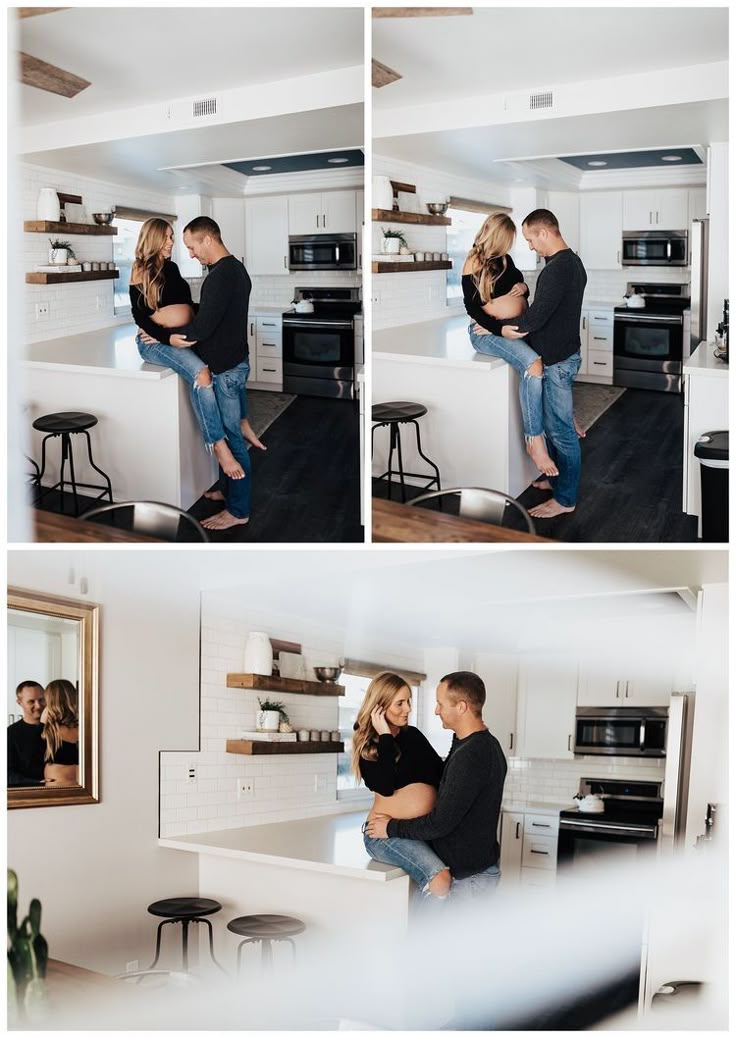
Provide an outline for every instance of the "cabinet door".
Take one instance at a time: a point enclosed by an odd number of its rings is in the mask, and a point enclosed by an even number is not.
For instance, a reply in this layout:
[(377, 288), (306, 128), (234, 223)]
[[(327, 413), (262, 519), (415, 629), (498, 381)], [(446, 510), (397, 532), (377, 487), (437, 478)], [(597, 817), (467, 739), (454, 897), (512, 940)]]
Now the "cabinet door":
[(246, 266), (250, 275), (288, 275), (288, 212), (286, 195), (246, 200)]
[(321, 202), (322, 196), (318, 193), (294, 195), (288, 197), (288, 226), (290, 234), (314, 234), (323, 232)]
[(681, 189), (662, 189), (657, 192), (657, 203), (655, 213), (655, 226), (660, 229), (671, 230), (678, 230), (687, 229), (687, 223), (689, 215), (689, 204), (688, 191), (685, 187)]
[(588, 349), (587, 340), (588, 318), (587, 311), (582, 311), (580, 322), (580, 339), (581, 345), (580, 349), (581, 357), (581, 365), (578, 374), (578, 379), (587, 374), (587, 359)]
[(524, 834), (524, 813), (503, 811), (502, 815), (501, 836), (501, 851), (500, 862), (501, 876), (500, 885), (505, 887), (518, 883), (520, 879)]
[(624, 191), (622, 208), (623, 220), (623, 230), (632, 231), (645, 230), (655, 226), (656, 202), (656, 192), (652, 189)]
[(622, 706), (668, 706), (673, 688), (673, 682), (668, 674), (661, 677), (633, 678), (625, 679), (621, 682), (622, 690)]
[(257, 356), (256, 316), (249, 314), (247, 332), (247, 341), (251, 367), (254, 367)]
[(245, 252), (245, 203), (243, 199), (233, 198), (214, 198), (212, 202), (213, 218), (220, 228), (224, 244), (233, 255), (244, 262)]
[(704, 186), (703, 188), (690, 189), (688, 193), (689, 201), (689, 221), (701, 219), (705, 219), (707, 215), (706, 190)]
[(580, 195), (580, 256), (586, 268), (592, 270), (621, 269), (622, 205), (622, 192), (596, 192)]
[(603, 670), (593, 664), (583, 664), (580, 668), (578, 684), (577, 704), (583, 706), (624, 706), (623, 696), (625, 681), (621, 679), (619, 675), (613, 674), (608, 670)]
[(484, 721), (490, 730), (498, 740), (506, 756), (514, 756), (518, 755), (517, 738), (517, 683), (518, 667), (516, 658), (509, 655), (499, 654), (476, 654), (473, 663), (473, 669), (483, 680), (486, 687), (486, 701), (483, 712)]
[(321, 196), (322, 204), (322, 221), (320, 230), (324, 232), (345, 233), (356, 233), (356, 200), (354, 191), (337, 191), (335, 192), (323, 192)]
[(556, 217), (560, 227), (560, 233), (567, 244), (574, 252), (579, 253), (580, 243), (579, 231), (580, 225), (580, 215), (579, 194), (571, 192), (549, 191), (547, 199), (547, 207)]
[(553, 759), (570, 759), (574, 757), (573, 749), (577, 695), (577, 664), (567, 656), (545, 655), (526, 661), (520, 666), (518, 687), (519, 693), (518, 725), (519, 731), (519, 755), (523, 757)]

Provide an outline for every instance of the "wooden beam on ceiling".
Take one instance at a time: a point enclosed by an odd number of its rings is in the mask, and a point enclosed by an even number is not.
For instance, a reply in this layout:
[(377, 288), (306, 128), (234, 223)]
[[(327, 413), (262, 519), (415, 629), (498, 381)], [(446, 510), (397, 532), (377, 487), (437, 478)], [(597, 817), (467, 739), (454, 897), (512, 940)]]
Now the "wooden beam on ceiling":
[(402, 78), (401, 74), (380, 62), (372, 58), (372, 85), (376, 88), (381, 88)]
[(448, 17), (462, 15), (470, 15), (474, 12), (472, 7), (465, 8), (461, 7), (450, 8), (434, 7), (380, 7), (372, 9), (372, 17), (377, 18), (403, 18), (439, 16)]
[(65, 7), (21, 7), (16, 9), (19, 18), (25, 18), (52, 13), (68, 9)]
[(66, 71), (20, 51), (21, 67), (20, 81), (26, 85), (69, 98), (73, 97), (91, 85), (90, 82)]

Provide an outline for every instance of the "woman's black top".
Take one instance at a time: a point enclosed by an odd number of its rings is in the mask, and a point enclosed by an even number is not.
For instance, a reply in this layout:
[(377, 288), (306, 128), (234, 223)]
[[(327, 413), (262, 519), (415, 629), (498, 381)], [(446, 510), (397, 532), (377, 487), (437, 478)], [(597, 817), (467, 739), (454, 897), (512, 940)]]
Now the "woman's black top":
[[(406, 726), (400, 730), (395, 738), (391, 734), (380, 735), (378, 741), (378, 756), (375, 761), (360, 759), (359, 764), (362, 778), (369, 790), (384, 796), (391, 796), (395, 791), (413, 783), (424, 783), (438, 787), (442, 773), (444, 762), (421, 732), (413, 726)], [(395, 760), (397, 743), (400, 750), (399, 761)]]
[[(496, 335), (501, 335), (501, 329), (506, 324), (518, 324), (519, 318), (499, 320), (488, 315), (482, 308), (483, 303), (491, 300), (482, 300), (471, 274), (462, 274), (462, 282), (463, 296), (466, 311), (470, 317), (482, 327)], [(510, 255), (505, 256), (507, 264), (506, 269), (500, 276), (494, 286), (494, 298), (508, 294), (516, 283), (523, 283), (524, 277), (515, 265)], [(498, 271), (502, 269), (502, 258), (492, 261)]]
[(46, 762), (46, 763), (62, 765), (78, 765), (79, 761), (79, 746), (78, 742), (74, 742), (62, 741), (60, 745), (57, 749), (52, 760)]
[(189, 284), (181, 275), (177, 264), (168, 259), (163, 261), (163, 282), (158, 305), (154, 308), (149, 307), (146, 303), (139, 285), (130, 285), (129, 292), (133, 319), (138, 327), (162, 343), (169, 344), (171, 335), (175, 333), (176, 329), (165, 329), (151, 320), (151, 315), (158, 309), (168, 305), (184, 303), (194, 307)]

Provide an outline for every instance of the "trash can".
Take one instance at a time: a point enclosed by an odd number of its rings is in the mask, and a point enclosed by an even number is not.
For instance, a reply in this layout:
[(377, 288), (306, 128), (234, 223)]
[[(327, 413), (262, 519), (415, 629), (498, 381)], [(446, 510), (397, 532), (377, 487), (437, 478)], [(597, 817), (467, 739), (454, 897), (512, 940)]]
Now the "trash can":
[(694, 448), (694, 455), (700, 461), (701, 487), (701, 496), (702, 540), (708, 542), (728, 542), (728, 470), (729, 464), (728, 431), (714, 431), (703, 434), (697, 441)]

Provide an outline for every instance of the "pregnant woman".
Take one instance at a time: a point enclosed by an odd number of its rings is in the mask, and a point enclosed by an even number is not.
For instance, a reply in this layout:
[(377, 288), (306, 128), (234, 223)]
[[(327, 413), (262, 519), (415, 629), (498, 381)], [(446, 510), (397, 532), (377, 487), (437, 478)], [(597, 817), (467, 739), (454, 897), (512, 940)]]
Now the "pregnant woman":
[[(385, 671), (371, 681), (357, 716), (352, 743), (352, 771), (375, 795), (367, 820), (378, 814), (389, 814), (392, 818), (407, 819), (426, 815), (434, 806), (444, 763), (422, 733), (408, 723), (411, 706), (411, 690), (402, 677)], [(445, 897), (450, 890), (451, 878), (449, 870), (428, 844), (418, 840), (398, 838), (374, 839), (364, 832), (364, 844), (369, 855), (376, 860), (402, 867), (418, 885), (425, 896)]]
[(520, 376), (519, 393), (527, 452), (544, 475), (555, 476), (558, 471), (547, 451), (543, 431), (542, 379), (543, 371), (542, 360), (527, 343), (520, 340), (511, 341), (500, 336), (503, 323), (510, 323), (526, 310), (528, 289), (508, 252), (512, 248), (516, 233), (515, 224), (505, 213), (495, 213), (485, 220), (476, 237), (463, 267), (462, 284), (465, 309), (474, 322), (469, 327), (470, 342), (477, 352), (503, 359), (518, 371)]
[[(190, 286), (181, 275), (178, 266), (170, 259), (174, 243), (173, 229), (166, 221), (153, 217), (144, 223), (139, 233), (130, 280), (130, 295), (133, 319), (141, 331), (135, 340), (140, 356), (145, 361), (171, 368), (189, 384), (192, 403), (207, 448), (212, 450), (226, 474), (232, 478), (243, 478), (244, 474), (228, 445), (209, 369), (193, 348), (172, 346), (169, 341), (172, 331), (189, 323), (194, 315)], [(244, 438), (258, 448), (266, 450), (245, 417), (241, 423)]]
[(44, 694), (45, 706), (40, 719), (43, 726), (42, 737), (45, 743), (44, 764), (44, 785), (73, 786), (79, 784), (78, 768), (79, 760), (79, 729), (78, 694), (74, 685), (69, 680), (59, 679), (49, 683)]

